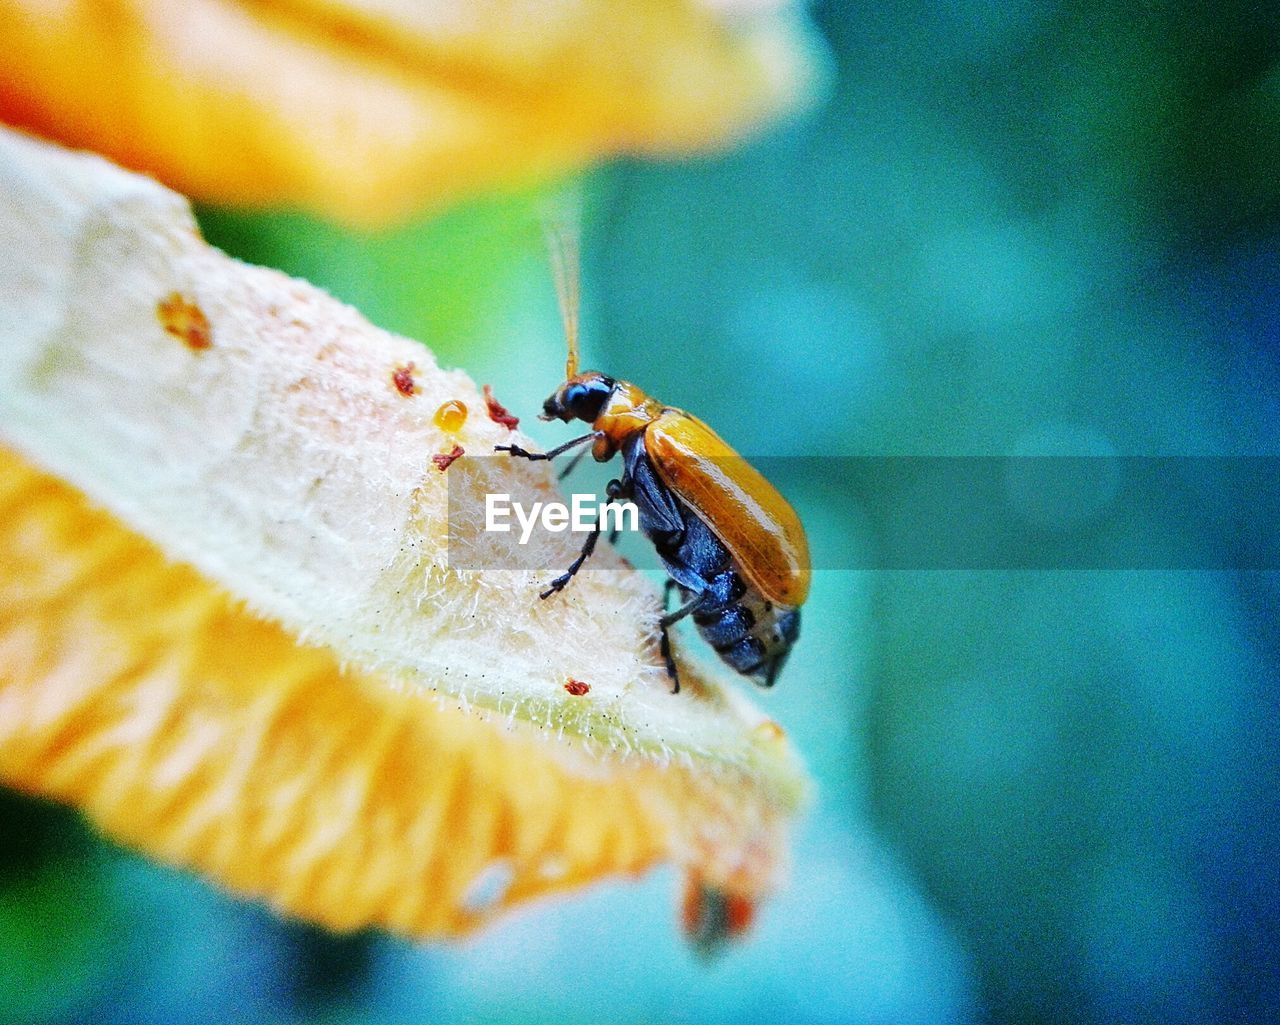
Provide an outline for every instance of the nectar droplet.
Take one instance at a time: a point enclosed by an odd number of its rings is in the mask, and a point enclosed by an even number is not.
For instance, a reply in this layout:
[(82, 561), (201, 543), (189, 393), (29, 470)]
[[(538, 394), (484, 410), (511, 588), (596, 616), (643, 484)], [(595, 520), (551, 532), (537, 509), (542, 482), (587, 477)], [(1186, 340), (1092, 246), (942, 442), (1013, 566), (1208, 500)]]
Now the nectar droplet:
[(435, 424), (442, 430), (449, 433), (455, 433), (461, 429), (467, 419), (468, 413), (467, 405), (458, 400), (449, 400), (440, 406), (436, 411), (433, 418)]

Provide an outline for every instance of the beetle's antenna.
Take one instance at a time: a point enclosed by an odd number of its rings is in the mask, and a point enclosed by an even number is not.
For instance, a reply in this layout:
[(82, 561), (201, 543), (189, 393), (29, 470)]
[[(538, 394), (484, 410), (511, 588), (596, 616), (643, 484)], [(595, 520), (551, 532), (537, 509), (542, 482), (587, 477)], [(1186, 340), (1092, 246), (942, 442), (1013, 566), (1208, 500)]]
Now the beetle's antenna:
[(566, 362), (565, 380), (569, 380), (578, 375), (579, 361), (578, 335), (579, 330), (580, 288), (579, 223), (575, 204), (565, 204), (569, 209), (561, 208), (553, 214), (549, 213), (544, 220), (544, 229), (557, 292), (568, 350)]

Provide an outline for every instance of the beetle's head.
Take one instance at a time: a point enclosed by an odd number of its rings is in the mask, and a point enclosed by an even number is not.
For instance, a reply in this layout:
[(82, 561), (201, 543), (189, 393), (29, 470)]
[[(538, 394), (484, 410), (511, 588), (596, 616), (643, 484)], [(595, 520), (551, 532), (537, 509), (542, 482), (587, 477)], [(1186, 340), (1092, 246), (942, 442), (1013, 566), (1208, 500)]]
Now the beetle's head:
[(598, 419), (607, 399), (614, 389), (616, 381), (597, 371), (588, 371), (576, 375), (567, 380), (544, 402), (543, 413), (539, 418), (545, 421), (556, 419), (567, 422), (577, 419), (592, 423)]

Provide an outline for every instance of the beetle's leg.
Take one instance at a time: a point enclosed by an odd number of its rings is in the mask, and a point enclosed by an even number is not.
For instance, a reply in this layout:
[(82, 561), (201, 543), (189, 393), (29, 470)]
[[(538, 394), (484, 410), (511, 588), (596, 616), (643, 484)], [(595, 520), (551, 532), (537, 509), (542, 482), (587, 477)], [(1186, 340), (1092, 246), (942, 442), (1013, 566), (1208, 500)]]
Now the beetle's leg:
[(537, 597), (546, 599), (564, 589), (582, 567), (582, 564), (588, 560), (596, 549), (596, 542), (600, 540), (600, 521), (597, 519), (595, 527), (587, 537), (586, 541), (576, 559), (569, 563), (569, 568), (562, 573), (552, 581), (550, 586)]
[(589, 451), (589, 449), (584, 448), (577, 452), (564, 468), (557, 474), (557, 480), (563, 480), (575, 470)]
[(603, 432), (593, 431), (586, 434), (570, 440), (544, 453), (531, 453), (516, 445), (495, 446), (495, 451), (507, 451), (514, 457), (521, 457), (533, 461), (550, 460), (577, 446), (601, 437)]
[[(601, 520), (597, 518), (594, 528), (587, 538), (577, 558), (572, 562), (567, 571), (552, 581), (547, 590), (540, 593), (540, 598), (545, 600), (552, 594), (563, 590), (593, 552), (601, 534)], [(623, 485), (617, 480), (611, 480), (606, 487), (608, 498), (605, 505), (611, 504), (624, 492)], [(611, 532), (616, 535), (617, 531)]]
[(664, 629), (672, 625), (696, 611), (712, 596), (706, 592), (700, 592), (691, 599), (674, 611), (665, 613), (660, 620), (660, 624)]
[[(544, 600), (564, 589), (595, 550), (595, 546), (600, 539), (600, 520), (595, 520), (595, 527), (591, 531), (577, 556), (564, 572), (551, 582), (549, 587), (538, 596)], [(622, 481), (610, 480), (603, 491), (609, 497), (604, 506), (612, 505), (623, 492)], [(611, 536), (617, 536), (617, 531), (613, 531)]]
[[(708, 592), (700, 592), (673, 612), (665, 612), (659, 621), (660, 635), (660, 649), (668, 674), (672, 681), (672, 693), (678, 693), (680, 689), (679, 675), (671, 653), (669, 631), (672, 625), (694, 612), (703, 605), (709, 596)], [(668, 578), (664, 590), (664, 610), (667, 604), (668, 598), (675, 581)]]
[(664, 615), (660, 619), (659, 625), (660, 631), (660, 652), (663, 658), (667, 672), (673, 683), (672, 693), (678, 693), (680, 688), (678, 673), (671, 653), (668, 629), (664, 621), (670, 605), (670, 596), (676, 585), (676, 581), (668, 576), (664, 582), (662, 606)]
[[(622, 497), (629, 497), (629, 491), (626, 482), (614, 479), (608, 482), (606, 489), (607, 500), (606, 507)], [(616, 526), (609, 535), (609, 544), (614, 545), (619, 537), (621, 528)]]
[(660, 651), (663, 658), (668, 675), (672, 681), (672, 694), (677, 694), (680, 690), (679, 675), (671, 651), (668, 629), (664, 626), (660, 626)]

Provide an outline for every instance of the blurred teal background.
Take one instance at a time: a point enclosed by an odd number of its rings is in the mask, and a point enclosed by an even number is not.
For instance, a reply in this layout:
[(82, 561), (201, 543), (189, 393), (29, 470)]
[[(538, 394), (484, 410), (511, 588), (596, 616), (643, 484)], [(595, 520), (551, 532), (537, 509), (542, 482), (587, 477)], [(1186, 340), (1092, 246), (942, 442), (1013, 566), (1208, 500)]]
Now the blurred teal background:
[[(706, 966), (678, 938), (669, 872), (526, 910), (460, 947), (417, 947), (377, 934), (335, 938), (225, 897), (200, 881), (150, 864), (92, 836), (72, 813), (9, 795), (0, 800), (0, 1019), (6, 1022), (831, 1022), (1268, 1022), (1280, 1014), (1278, 822), (1280, 653), (1275, 574), (1208, 572), (820, 572), (805, 618), (803, 638), (777, 690), (755, 697), (786, 725), (820, 780), (820, 798), (796, 837), (790, 887), (767, 907), (749, 943)], [(831, 49), (831, 92), (811, 114), (724, 158), (680, 165), (617, 164), (583, 181), (585, 360), (704, 418), (750, 455), (1020, 454), (1280, 454), (1280, 12), (1255, 3), (967, 4), (818, 5), (813, 14)], [(359, 237), (301, 217), (200, 212), (208, 238), (237, 255), (311, 278), (388, 328), (428, 341), (444, 364), (462, 366), (527, 417), (557, 382), (564, 358), (555, 303), (536, 228), (537, 194), (485, 198), (383, 237)], [(828, 490), (802, 478), (779, 482), (803, 513), (816, 552), (863, 539), (868, 515), (896, 512), (822, 499)]]

